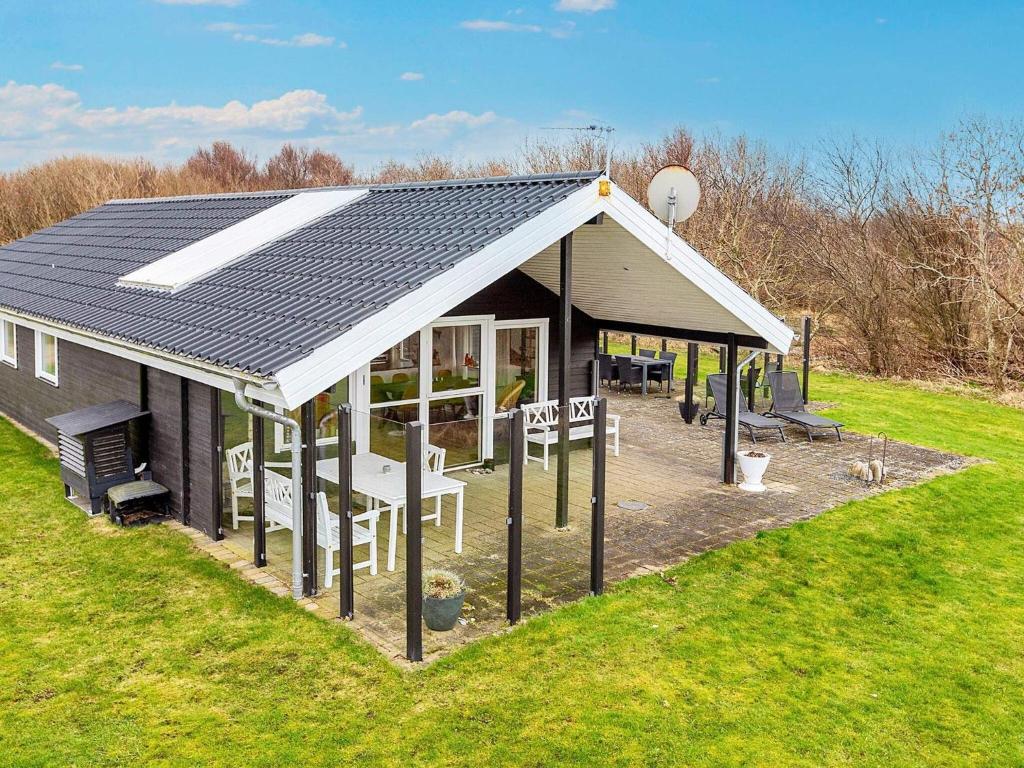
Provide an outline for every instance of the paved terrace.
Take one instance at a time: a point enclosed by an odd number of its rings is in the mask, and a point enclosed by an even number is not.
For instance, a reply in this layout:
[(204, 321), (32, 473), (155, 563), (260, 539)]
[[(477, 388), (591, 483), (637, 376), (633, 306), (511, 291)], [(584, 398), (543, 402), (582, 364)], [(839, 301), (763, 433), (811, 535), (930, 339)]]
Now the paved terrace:
[[(829, 437), (809, 444), (802, 430), (787, 428), (787, 443), (769, 437), (757, 444), (774, 456), (766, 480), (769, 490), (760, 496), (718, 483), (723, 421), (688, 426), (681, 420), (676, 403), (666, 397), (610, 394), (609, 412), (621, 415), (621, 456), (607, 455), (606, 583), (657, 571), (695, 555), (772, 528), (811, 518), (841, 503), (882, 491), (846, 475), (850, 462), (868, 458), (870, 438), (848, 433), (843, 443)], [(424, 567), (447, 567), (462, 575), (470, 588), (461, 623), (450, 633), (434, 633), (424, 627), (424, 658), (428, 661), (477, 638), (505, 630), (505, 602), (507, 467), (500, 467), (491, 474), (455, 473), (466, 482), (464, 553), (453, 554), (454, 514), (452, 497), (446, 497), (442, 528), (424, 522)], [(548, 472), (532, 461), (524, 475), (523, 619), (587, 595), (589, 574), (590, 450), (581, 447), (571, 452), (570, 530), (554, 531), (556, 459)], [(401, 662), (404, 647), (404, 539), (399, 532), (397, 569), (385, 571), (388, 528), (385, 515), (379, 523), (380, 572), (374, 577), (365, 570), (357, 571), (355, 629), (388, 656)], [(268, 535), (268, 566), (263, 570), (252, 567), (251, 524), (244, 524), (216, 545), (195, 532), (196, 543), (256, 582), (282, 595), (289, 595), (290, 533), (284, 530)], [(887, 489), (902, 487), (960, 468), (966, 461), (962, 457), (889, 441)], [(333, 588), (302, 604), (327, 619), (336, 619), (340, 608), (337, 579)], [(618, 502), (642, 502), (647, 507), (639, 510), (621, 508)], [(873, 452), (878, 458), (882, 448), (876, 439)], [(365, 547), (356, 549), (357, 560), (364, 558)], [(744, 433), (740, 448), (751, 447)]]

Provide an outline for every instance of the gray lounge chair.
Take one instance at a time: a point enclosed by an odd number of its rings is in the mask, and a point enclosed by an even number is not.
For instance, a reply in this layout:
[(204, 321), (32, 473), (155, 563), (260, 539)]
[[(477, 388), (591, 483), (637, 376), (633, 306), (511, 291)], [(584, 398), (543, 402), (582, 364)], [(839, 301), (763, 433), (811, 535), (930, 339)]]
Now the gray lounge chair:
[[(749, 411), (747, 405), (737, 385), (737, 398), (738, 420), (739, 424), (746, 428), (753, 443), (757, 442), (755, 430), (763, 430), (776, 431), (783, 442), (786, 440), (782, 425), (775, 419)], [(708, 374), (707, 380), (715, 402), (714, 409), (703, 414), (700, 418), (701, 426), (706, 425), (710, 418), (726, 419), (727, 374)]]
[(787, 421), (805, 429), (809, 440), (812, 441), (816, 432), (820, 436), (834, 430), (839, 440), (842, 441), (841, 428), (845, 425), (832, 419), (806, 411), (797, 374), (792, 371), (768, 371), (767, 375), (773, 398), (771, 409), (766, 415)]

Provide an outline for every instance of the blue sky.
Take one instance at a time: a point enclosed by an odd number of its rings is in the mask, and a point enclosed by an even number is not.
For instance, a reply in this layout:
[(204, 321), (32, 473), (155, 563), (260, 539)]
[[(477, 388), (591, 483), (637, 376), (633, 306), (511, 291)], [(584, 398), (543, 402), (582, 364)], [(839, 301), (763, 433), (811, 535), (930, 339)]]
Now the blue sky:
[(469, 3), (300, 2), (296, 0), (143, 0), (63, 2), (0, 0), (0, 168), (11, 168), (66, 153), (142, 154), (158, 161), (182, 159), (198, 144), (227, 138), (264, 157), (285, 140), (324, 146), (366, 170), (390, 157), (408, 159), (432, 151), (473, 159), (511, 151), (528, 136), (549, 136), (541, 128), (603, 122), (614, 126), (620, 146), (654, 138), (681, 123), (699, 132), (746, 133), (784, 150), (807, 147), (822, 137), (855, 132), (899, 144), (930, 141), (966, 114), (1018, 117), (1023, 112), (1024, 3), (736, 3), (618, 0), (558, 0)]

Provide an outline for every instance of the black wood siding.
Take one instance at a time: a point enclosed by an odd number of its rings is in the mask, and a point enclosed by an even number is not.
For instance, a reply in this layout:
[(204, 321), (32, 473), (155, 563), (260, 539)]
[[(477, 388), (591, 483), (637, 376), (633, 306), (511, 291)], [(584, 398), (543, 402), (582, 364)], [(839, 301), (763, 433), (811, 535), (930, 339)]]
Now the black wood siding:
[[(501, 278), (449, 312), (450, 316), (494, 314), (496, 320), (548, 318), (549, 327), (548, 394), (549, 399), (557, 399), (559, 379), (558, 359), (561, 346), (558, 326), (559, 300), (557, 295), (519, 270), (515, 270)], [(598, 325), (589, 315), (574, 307), (572, 318), (572, 349), (570, 375), (570, 396), (592, 395), (591, 362), (594, 356)]]
[(189, 515), (188, 524), (215, 539), (220, 539), (220, 487), (215, 473), (219, 476), (219, 462), (218, 441), (212, 428), (214, 419), (218, 418), (216, 405), (219, 401), (219, 392), (204, 384), (190, 380), (188, 387), (189, 458)]
[(183, 522), (183, 512), (180, 420), (181, 416), (180, 377), (151, 367), (148, 371), (149, 391), (149, 408), (152, 414), (150, 424), (150, 460), (154, 479), (171, 489), (171, 510), (176, 519)]

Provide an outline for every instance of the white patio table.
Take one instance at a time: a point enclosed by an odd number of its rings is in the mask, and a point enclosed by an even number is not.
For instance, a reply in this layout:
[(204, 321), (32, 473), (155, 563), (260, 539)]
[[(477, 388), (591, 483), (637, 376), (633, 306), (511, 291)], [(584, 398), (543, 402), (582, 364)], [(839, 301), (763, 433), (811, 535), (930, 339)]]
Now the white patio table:
[[(364, 494), (370, 503), (380, 503), (390, 511), (390, 523), (387, 568), (390, 572), (395, 570), (398, 512), (406, 503), (406, 464), (371, 452), (354, 455), (352, 462), (353, 478), (352, 482), (353, 492)], [(455, 496), (456, 506), (455, 553), (461, 553), (463, 534), (464, 490), (466, 483), (446, 476), (442, 473), (424, 471), (422, 479), (422, 498), (437, 498), (450, 494)], [(339, 481), (339, 463), (337, 459), (323, 459), (317, 461), (317, 476), (336, 485)], [(384, 466), (390, 466), (390, 472), (384, 472)]]

